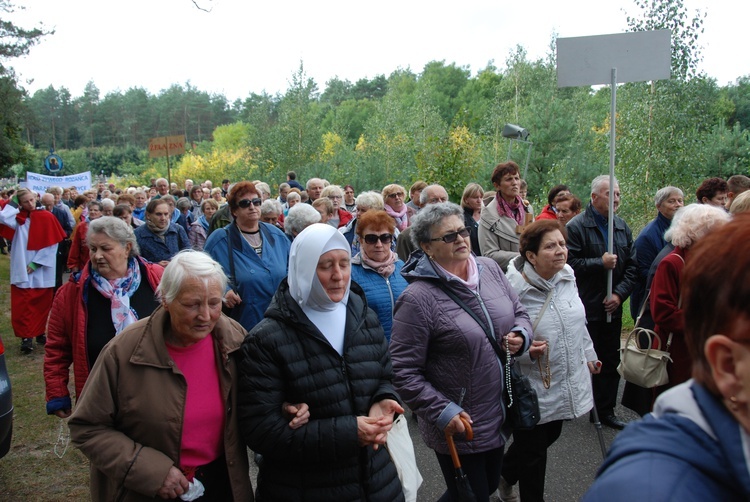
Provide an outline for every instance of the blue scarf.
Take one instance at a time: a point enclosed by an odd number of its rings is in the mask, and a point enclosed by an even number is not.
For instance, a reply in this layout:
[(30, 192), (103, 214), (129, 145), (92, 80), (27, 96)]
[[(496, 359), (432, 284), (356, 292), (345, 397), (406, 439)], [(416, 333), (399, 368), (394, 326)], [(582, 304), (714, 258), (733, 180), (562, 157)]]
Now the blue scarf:
[(209, 223), (207, 219), (206, 220), (205, 215), (201, 215), (198, 220), (198, 221), (206, 232), (207, 231), (209, 230)]

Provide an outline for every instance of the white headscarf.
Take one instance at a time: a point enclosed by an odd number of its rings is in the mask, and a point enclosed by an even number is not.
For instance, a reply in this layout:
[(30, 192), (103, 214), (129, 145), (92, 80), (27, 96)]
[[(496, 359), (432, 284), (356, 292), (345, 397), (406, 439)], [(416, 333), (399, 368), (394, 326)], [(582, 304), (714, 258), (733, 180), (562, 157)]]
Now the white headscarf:
[(327, 224), (316, 223), (307, 227), (295, 238), (291, 247), (288, 280), (289, 289), (292, 296), (307, 316), (339, 354), (343, 354), (345, 342), (346, 308), (351, 280), (347, 283), (345, 295), (340, 302), (333, 302), (324, 289), (317, 276), (317, 264), (322, 255), (331, 250), (346, 250), (351, 259), (351, 249), (345, 237), (338, 230)]
[[(288, 281), (290, 292), (295, 301), (303, 308), (309, 308), (320, 311), (330, 311), (336, 309), (337, 303), (330, 300), (317, 277), (316, 270), (319, 258), (326, 252), (334, 250), (346, 250), (351, 258), (351, 249), (345, 237), (333, 227), (326, 224), (317, 223), (307, 227), (294, 239), (290, 251)], [(340, 304), (346, 305), (348, 300), (351, 278), (346, 286), (346, 292)]]

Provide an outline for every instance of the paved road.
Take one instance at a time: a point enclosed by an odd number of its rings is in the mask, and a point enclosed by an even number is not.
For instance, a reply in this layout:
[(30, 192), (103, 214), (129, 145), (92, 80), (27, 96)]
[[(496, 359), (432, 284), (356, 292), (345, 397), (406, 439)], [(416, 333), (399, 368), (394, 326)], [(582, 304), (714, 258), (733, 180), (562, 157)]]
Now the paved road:
[[(545, 502), (572, 502), (580, 499), (592, 482), (602, 459), (597, 433), (594, 425), (590, 423), (587, 416), (565, 423), (561, 436), (549, 450), (545, 491)], [(426, 447), (420, 436), (416, 421), (409, 419), (410, 434), (415, 448), (417, 463), (424, 480), (418, 494), (418, 502), (434, 502), (445, 492), (445, 483), (433, 451)], [(631, 411), (620, 406), (616, 411), (617, 416), (626, 421), (638, 419), (637, 415)], [(608, 448), (615, 437), (617, 431), (602, 427), (605, 443)], [(254, 487), (256, 485), (257, 467), (251, 461), (251, 475)], [(622, 381), (619, 389), (621, 397), (623, 386)], [(411, 417), (411, 412), (406, 413)]]
[[(571, 502), (579, 500), (593, 481), (602, 459), (597, 433), (594, 425), (590, 423), (587, 416), (565, 423), (561, 436), (549, 450), (545, 491), (545, 502)], [(445, 489), (445, 484), (433, 451), (427, 448), (420, 437), (417, 424), (409, 420), (410, 432), (414, 444), (419, 468), (424, 480), (418, 494), (418, 502), (433, 502), (441, 496)], [(622, 419), (626, 421), (638, 419), (637, 415), (626, 408), (619, 406), (615, 413)], [(618, 432), (603, 426), (605, 444), (608, 448)], [(620, 390), (621, 396), (623, 385), (621, 381)]]

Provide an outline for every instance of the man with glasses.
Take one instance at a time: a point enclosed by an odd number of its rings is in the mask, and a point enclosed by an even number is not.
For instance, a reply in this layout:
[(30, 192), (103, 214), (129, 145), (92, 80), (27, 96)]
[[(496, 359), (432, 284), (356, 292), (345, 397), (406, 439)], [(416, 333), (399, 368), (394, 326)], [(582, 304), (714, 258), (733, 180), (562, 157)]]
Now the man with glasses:
[[(447, 192), (440, 184), (434, 184), (426, 187), (420, 192), (420, 207), (430, 204), (434, 204), (448, 202), (449, 200)], [(410, 228), (407, 228), (399, 234), (397, 241), (397, 253), (400, 259), (405, 262), (413, 251), (417, 249), (413, 244), (410, 237)]]

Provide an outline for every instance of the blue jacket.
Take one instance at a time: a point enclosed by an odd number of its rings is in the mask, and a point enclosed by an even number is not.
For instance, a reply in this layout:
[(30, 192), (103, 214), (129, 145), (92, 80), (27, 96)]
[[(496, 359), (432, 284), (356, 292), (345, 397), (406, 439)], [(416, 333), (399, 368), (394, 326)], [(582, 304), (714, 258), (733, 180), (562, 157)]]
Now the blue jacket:
[(191, 247), (186, 233), (181, 226), (170, 223), (169, 227), (163, 240), (152, 232), (146, 224), (140, 226), (134, 231), (140, 251), (141, 256), (147, 260), (156, 263), (166, 260), (169, 261), (176, 254), (180, 251)]
[[(227, 276), (231, 278), (227, 238), (229, 237), (233, 251), (235, 287), (242, 300), (241, 304), (233, 310), (231, 317), (241, 323), (243, 327), (249, 331), (261, 320), (275, 293), (278, 286), (287, 274), (290, 242), (284, 233), (274, 226), (259, 222), (263, 245), (261, 259), (242, 236), (234, 222), (221, 230), (213, 231), (206, 240), (204, 251), (222, 265)], [(311, 266), (315, 266), (316, 261), (311, 261)]]
[(642, 420), (630, 424), (615, 440), (605, 461), (597, 474), (597, 478), (584, 497), (584, 501), (630, 502), (667, 501), (731, 501), (750, 500), (750, 475), (748, 471), (748, 460), (744, 454), (740, 426), (719, 400), (702, 386), (691, 380), (662, 394), (656, 402), (654, 413), (648, 415)]
[(647, 224), (636, 239), (634, 245), (636, 250), (636, 254), (638, 267), (638, 274), (631, 297), (630, 309), (633, 319), (637, 319), (637, 314), (644, 299), (648, 274), (651, 266), (655, 258), (667, 243), (664, 239), (664, 234), (671, 224), (671, 220), (664, 217), (661, 213), (657, 213), (656, 218)]
[(361, 263), (361, 255), (357, 254), (352, 260), (351, 278), (363, 288), (368, 304), (377, 314), (384, 331), (386, 338), (390, 343), (391, 328), (393, 321), (393, 313), (396, 301), (408, 284), (400, 272), (404, 263), (399, 258), (395, 264), (395, 271), (386, 279), (374, 270)]

